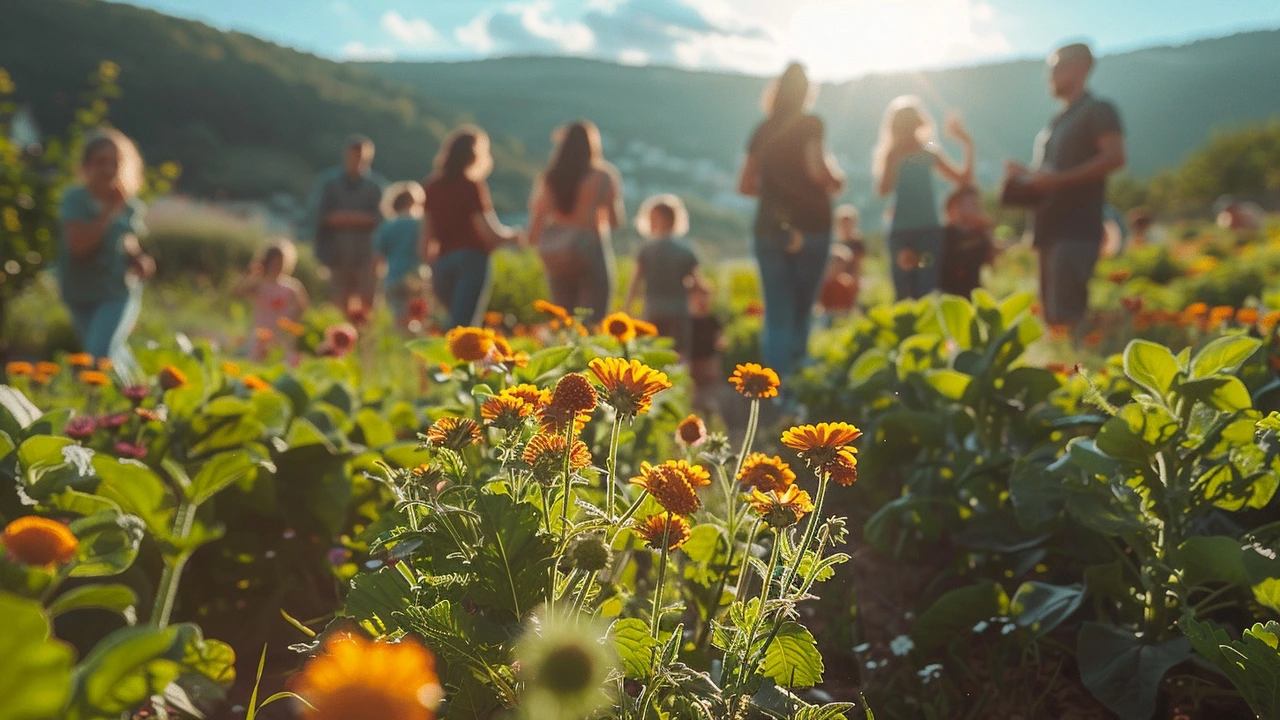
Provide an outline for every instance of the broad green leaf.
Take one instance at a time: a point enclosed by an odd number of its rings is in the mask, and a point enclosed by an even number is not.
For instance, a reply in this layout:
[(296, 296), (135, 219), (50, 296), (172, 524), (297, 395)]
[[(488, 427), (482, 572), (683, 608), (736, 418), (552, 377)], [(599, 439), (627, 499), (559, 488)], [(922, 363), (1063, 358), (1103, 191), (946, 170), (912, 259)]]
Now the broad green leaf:
[(569, 359), (575, 349), (571, 346), (565, 345), (557, 345), (536, 351), (532, 354), (526, 367), (518, 370), (520, 377), (530, 380), (535, 380), (556, 370)]
[(110, 500), (90, 493), (67, 489), (50, 496), (43, 502), (43, 506), (63, 512), (82, 516), (86, 516), (105, 511), (120, 511), (119, 505)]
[(955, 370), (947, 369), (927, 370), (924, 375), (928, 383), (937, 390), (944, 397), (951, 400), (958, 401), (963, 398), (972, 380), (970, 376)]
[(638, 618), (617, 619), (610, 627), (609, 638), (621, 662), (626, 678), (633, 680), (644, 680), (652, 674), (654, 661), (653, 654), (658, 642), (654, 640), (646, 623)]
[(1245, 570), (1256, 600), (1260, 604), (1280, 614), (1280, 559), (1273, 548), (1254, 545), (1242, 549), (1242, 558)]
[(92, 584), (75, 587), (64, 592), (50, 603), (48, 610), (52, 617), (56, 617), (67, 612), (84, 609), (102, 609), (120, 614), (131, 624), (136, 621), (136, 607), (138, 600), (136, 592), (130, 587), (120, 584)]
[(195, 474), (187, 491), (189, 501), (200, 506), (219, 492), (232, 484), (237, 483), (257, 472), (258, 466), (246, 450), (236, 450), (221, 453), (206, 461)]
[(479, 603), (510, 612), (518, 620), (546, 599), (548, 569), (554, 561), (555, 543), (540, 531), (540, 514), (534, 506), (525, 502), (516, 503), (510, 496), (482, 492), (477, 495), (474, 510), (480, 519), (483, 534), (473, 562), (480, 581), (473, 589), (473, 597)]
[(1167, 394), (1180, 368), (1177, 361), (1170, 350), (1165, 346), (1145, 340), (1132, 340), (1125, 349), (1123, 359), (1125, 373), (1131, 380), (1147, 389), (1155, 396), (1162, 397)]
[(772, 642), (766, 650), (761, 668), (764, 676), (775, 681), (780, 687), (812, 687), (821, 681), (824, 668), (822, 658), (817, 648), (816, 640), (808, 630), (798, 623), (787, 621), (782, 623)]
[(181, 673), (181, 665), (165, 656), (171, 651), (178, 634), (176, 626), (160, 630), (153, 627), (128, 627), (117, 630), (101, 640), (75, 670), (72, 702), (65, 720), (101, 720), (134, 711), (147, 699), (160, 692)]
[(248, 400), (230, 395), (226, 395), (215, 398), (199, 409), (202, 414), (214, 417), (232, 417), (246, 414), (253, 411), (253, 405)]
[(1180, 566), (1183, 570), (1185, 583), (1192, 586), (1201, 585), (1208, 583), (1224, 583), (1246, 587), (1250, 585), (1248, 573), (1245, 568), (1242, 549), (1240, 541), (1227, 536), (1202, 536), (1189, 538), (1177, 548), (1175, 566)]
[(1252, 407), (1252, 399), (1247, 388), (1240, 379), (1230, 376), (1218, 376), (1214, 376), (1188, 381), (1178, 386), (1177, 392), (1184, 396), (1201, 402), (1219, 410), (1228, 412), (1248, 409)]
[[(1034, 304), (1035, 300), (1034, 294), (1027, 292), (1012, 295), (1002, 301), (999, 306), (1000, 315), (1005, 325), (1009, 325), (1020, 315)], [(974, 297), (975, 303), (981, 302), (979, 295), (975, 292)], [(989, 293), (986, 298), (990, 298)]]
[(389, 632), (398, 627), (393, 615), (405, 610), (415, 593), (403, 575), (393, 568), (383, 567), (374, 572), (365, 572), (354, 576), (344, 608), (343, 613), (362, 623), (371, 623), (379, 632)]
[(938, 311), (947, 335), (953, 339), (961, 350), (967, 350), (973, 347), (972, 332), (972, 325), (975, 314), (973, 306), (965, 300), (955, 296), (945, 295), (938, 300)]
[(727, 543), (723, 539), (726, 533), (721, 527), (707, 522), (693, 527), (689, 538), (681, 548), (688, 557), (696, 563), (708, 563), (724, 552)]
[(92, 451), (79, 445), (69, 438), (40, 435), (34, 435), (21, 442), (15, 454), (21, 480), (28, 495), (40, 500), (69, 487), (78, 488), (90, 485), (94, 472), (91, 460), (97, 456)]
[(1120, 409), (1119, 413), (1105, 423), (1099, 431), (1094, 442), (1099, 449), (1115, 458), (1141, 464), (1148, 463), (1150, 455), (1157, 451), (1175, 435), (1179, 427), (1177, 422), (1167, 410), (1157, 405), (1144, 405), (1132, 401)]
[(1245, 335), (1228, 335), (1214, 340), (1201, 349), (1192, 359), (1190, 369), (1190, 377), (1194, 379), (1207, 377), (1214, 374), (1234, 372), (1261, 344), (1261, 340)]
[(1244, 632), (1240, 640), (1232, 640), (1224, 630), (1208, 622), (1200, 622), (1185, 616), (1179, 623), (1195, 650), (1219, 668), (1230, 680), (1259, 719), (1280, 717), (1280, 652), (1277, 648), (1277, 637), (1280, 633), (1280, 624), (1269, 622), (1265, 625), (1257, 624)]
[(379, 413), (371, 408), (363, 408), (357, 413), (356, 420), (357, 426), (360, 428), (364, 445), (370, 448), (380, 448), (396, 441), (395, 431), (390, 422)]
[(197, 674), (207, 679), (224, 690), (229, 689), (235, 680), (235, 654), (232, 648), (225, 643), (215, 639), (204, 638), (201, 630), (196, 624), (184, 623), (176, 626), (178, 633), (175, 645), (171, 649), (169, 657), (179, 662), (184, 673)]
[(1009, 598), (999, 585), (991, 581), (984, 581), (977, 584), (951, 590), (941, 596), (921, 614), (912, 630), (911, 636), (922, 653), (926, 655), (935, 649), (943, 646), (953, 638), (969, 633), (976, 624), (994, 617), (1008, 615), (1010, 605)]
[(452, 365), (457, 362), (448, 349), (448, 344), (444, 338), (427, 338), (412, 340), (405, 345), (410, 351), (424, 360), (432, 367), (439, 365)]
[(1155, 712), (1160, 683), (1169, 669), (1190, 657), (1190, 644), (1185, 636), (1158, 644), (1147, 644), (1132, 632), (1123, 628), (1090, 621), (1083, 624), (1077, 638), (1077, 653), (1081, 680), (1094, 696), (1123, 720), (1149, 720)]
[(108, 509), (71, 521), (69, 528), (79, 540), (77, 551), (77, 562), (71, 572), (71, 577), (101, 577), (115, 575), (125, 571), (133, 564), (146, 530), (144, 522), (137, 516), (124, 513), (117, 509)]
[(1039, 582), (1029, 581), (1022, 584), (1015, 593), (1010, 603), (1010, 614), (1018, 625), (1032, 631), (1037, 638), (1050, 632), (1072, 615), (1079, 607), (1084, 597), (1084, 589), (1082, 585), (1057, 586)]
[(71, 646), (51, 637), (49, 622), (38, 602), (0, 591), (0, 615), (3, 619), (3, 629), (0, 633), (0, 660), (3, 664), (0, 681), (0, 720), (46, 720), (62, 717), (71, 686), (71, 670), (74, 659), (74, 651)]
[(115, 502), (125, 511), (141, 518), (151, 533), (158, 538), (166, 539), (171, 537), (173, 518), (178, 502), (173, 493), (155, 472), (138, 461), (113, 458), (105, 455), (96, 455), (93, 460), (93, 466), (101, 480), (96, 493)]

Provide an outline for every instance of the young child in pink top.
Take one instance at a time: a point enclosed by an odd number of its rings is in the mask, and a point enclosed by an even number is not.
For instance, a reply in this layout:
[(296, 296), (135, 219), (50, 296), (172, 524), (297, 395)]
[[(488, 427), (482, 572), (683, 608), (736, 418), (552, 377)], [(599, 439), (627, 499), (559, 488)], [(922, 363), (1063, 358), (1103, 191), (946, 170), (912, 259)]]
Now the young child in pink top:
[(291, 275), (296, 263), (296, 249), (290, 241), (280, 239), (270, 245), (252, 265), (249, 276), (243, 279), (236, 288), (236, 294), (251, 298), (253, 305), (253, 335), (249, 344), (251, 359), (264, 360), (273, 348), (284, 348), (286, 362), (293, 364), (297, 359), (295, 347), (296, 335), (301, 329), (299, 322), (309, 302), (307, 294), (300, 282)]

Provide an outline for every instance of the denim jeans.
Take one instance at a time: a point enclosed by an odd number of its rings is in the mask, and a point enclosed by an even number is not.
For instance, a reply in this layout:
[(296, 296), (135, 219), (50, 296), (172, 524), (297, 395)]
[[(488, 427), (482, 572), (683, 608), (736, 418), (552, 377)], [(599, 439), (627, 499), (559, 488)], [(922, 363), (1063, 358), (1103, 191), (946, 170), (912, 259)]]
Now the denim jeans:
[(1044, 319), (1051, 324), (1075, 325), (1084, 319), (1088, 310), (1088, 287), (1100, 254), (1100, 241), (1095, 239), (1078, 240), (1074, 239), (1054, 240), (1040, 248), (1040, 269), (1041, 297)]
[(786, 235), (755, 238), (755, 253), (759, 266), (764, 298), (764, 325), (762, 341), (762, 353), (765, 364), (784, 378), (796, 371), (806, 358), (813, 319), (813, 308), (818, 295), (829, 257), (831, 239), (827, 233), (804, 235), (800, 248), (793, 253), (786, 250), (789, 239)]
[[(921, 298), (937, 290), (940, 282), (943, 239), (943, 229), (939, 227), (891, 229), (888, 238), (888, 246), (891, 274), (897, 300)], [(901, 268), (898, 263), (898, 254), (905, 250), (914, 250), (918, 256), (917, 266), (909, 269)]]
[(440, 300), (448, 305), (448, 329), (463, 326), (476, 326), (480, 324), (480, 318), (488, 302), (490, 270), (490, 261), (488, 255), (480, 251), (471, 249), (463, 249), (450, 252), (440, 257), (433, 268), (433, 284), (435, 293)]
[(98, 359), (105, 358), (110, 359), (119, 372), (127, 377), (136, 366), (127, 345), (127, 339), (137, 321), (141, 307), (142, 285), (140, 281), (131, 281), (126, 295), (99, 303), (68, 303), (73, 327), (81, 342), (83, 350)]

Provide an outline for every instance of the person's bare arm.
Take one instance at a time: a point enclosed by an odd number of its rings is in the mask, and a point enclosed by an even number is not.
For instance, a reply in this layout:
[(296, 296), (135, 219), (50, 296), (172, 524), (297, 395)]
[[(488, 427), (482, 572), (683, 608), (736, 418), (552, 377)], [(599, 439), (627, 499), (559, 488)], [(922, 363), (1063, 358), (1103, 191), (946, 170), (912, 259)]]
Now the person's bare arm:
[(546, 195), (541, 176), (535, 182), (533, 191), (530, 198), (528, 238), (530, 244), (536, 246), (539, 241), (546, 219)]
[(745, 196), (754, 197), (759, 195), (761, 182), (760, 173), (757, 160), (754, 154), (748, 153), (740, 170), (738, 181), (738, 192)]
[(126, 205), (123, 193), (113, 186), (111, 194), (103, 204), (102, 210), (96, 218), (88, 221), (78, 220), (66, 221), (63, 225), (63, 230), (67, 239), (70, 253), (74, 259), (80, 259), (97, 252), (101, 245), (106, 230)]
[(804, 152), (805, 172), (813, 182), (821, 187), (830, 195), (838, 195), (844, 188), (845, 176), (838, 166), (834, 158), (826, 154), (823, 149), (820, 140), (815, 139), (805, 144)]
[(290, 286), (294, 296), (295, 303), (298, 309), (299, 316), (308, 309), (310, 303), (309, 298), (304, 286), (300, 282), (293, 278), (291, 278)]
[(327, 227), (338, 229), (345, 229), (362, 230), (371, 229), (383, 220), (380, 216), (359, 211), (345, 210), (335, 210), (324, 217), (323, 222)]
[(975, 154), (973, 141), (958, 114), (953, 112), (948, 114), (945, 123), (945, 132), (962, 145), (962, 165), (958, 167), (954, 165), (944, 151), (940, 149), (933, 153), (937, 161), (936, 167), (939, 174), (957, 186), (967, 186), (972, 184), (974, 180)]
[(503, 225), (493, 210), (487, 210), (473, 214), (471, 220), (473, 229), (489, 248), (495, 248), (504, 243), (515, 242), (518, 233), (512, 228)]
[(614, 168), (608, 168), (604, 176), (606, 199), (603, 204), (606, 212), (606, 218), (610, 228), (615, 229), (622, 227), (626, 215), (620, 175)]
[(1107, 132), (1098, 137), (1098, 153), (1088, 161), (1068, 170), (1057, 172), (1035, 172), (1029, 178), (1029, 182), (1033, 187), (1045, 191), (1061, 189), (1101, 181), (1111, 174), (1123, 168), (1127, 162), (1127, 155), (1122, 134), (1118, 132)]
[(882, 197), (887, 197), (892, 191), (896, 184), (899, 167), (898, 154), (891, 151), (886, 158), (882, 173), (877, 180), (877, 193)]
[(636, 264), (632, 279), (630, 283), (626, 300), (624, 307), (624, 311), (630, 311), (633, 307), (637, 297), (643, 285), (643, 264), (638, 260)]

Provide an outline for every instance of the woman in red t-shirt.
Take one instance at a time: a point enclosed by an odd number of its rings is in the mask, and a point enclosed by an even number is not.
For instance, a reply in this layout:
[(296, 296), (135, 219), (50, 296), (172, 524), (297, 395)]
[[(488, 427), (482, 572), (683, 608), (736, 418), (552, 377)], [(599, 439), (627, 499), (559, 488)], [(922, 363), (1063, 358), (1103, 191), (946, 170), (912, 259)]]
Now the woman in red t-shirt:
[(486, 180), (493, 166), (488, 135), (476, 126), (463, 126), (455, 131), (442, 145), (435, 163), (435, 172), (425, 180), (425, 212), (422, 224), (421, 251), (424, 260), (433, 268), (433, 291), (449, 309), (448, 328), (478, 325), (487, 304), (490, 272), (489, 253), (500, 244), (517, 240), (517, 231), (503, 225), (494, 213)]

